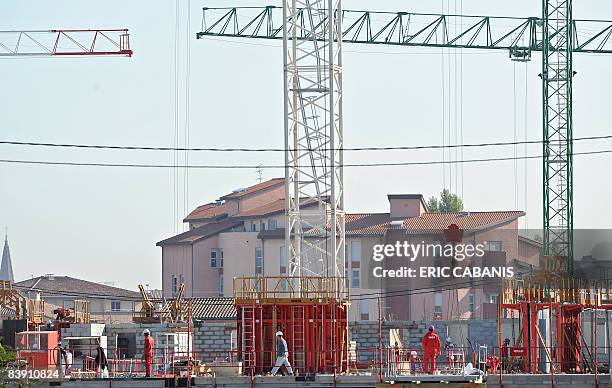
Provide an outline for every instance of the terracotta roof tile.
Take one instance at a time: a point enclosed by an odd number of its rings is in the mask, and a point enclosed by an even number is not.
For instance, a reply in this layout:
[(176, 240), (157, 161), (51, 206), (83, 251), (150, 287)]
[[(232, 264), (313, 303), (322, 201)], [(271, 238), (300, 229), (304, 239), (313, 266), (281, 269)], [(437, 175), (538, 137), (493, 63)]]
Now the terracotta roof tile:
[(229, 206), (225, 203), (220, 204), (214, 203), (209, 203), (204, 205), (199, 206), (188, 215), (185, 217), (184, 222), (188, 221), (201, 220), (213, 220), (224, 217), (228, 215), (227, 211)]
[(460, 228), (466, 230), (472, 230), (495, 225), (511, 221), (524, 215), (525, 213), (521, 211), (491, 211), (489, 212), (467, 212), (447, 213), (427, 212), (418, 217), (407, 218), (403, 220), (403, 228), (407, 229), (409, 233), (412, 231), (442, 230), (447, 228), (450, 224), (455, 224)]
[(160, 246), (182, 244), (190, 244), (199, 240), (208, 238), (221, 232), (235, 227), (241, 225), (242, 221), (228, 220), (207, 224), (158, 242), (156, 245)]
[[(283, 198), (278, 199), (258, 207), (244, 211), (232, 216), (232, 218), (244, 218), (259, 217), (284, 212), (285, 208), (285, 199)], [(314, 206), (318, 206), (316, 202), (312, 202), (307, 204), (304, 204), (305, 199), (302, 199), (302, 207), (306, 208)]]
[(255, 185), (248, 187), (243, 190), (230, 193), (221, 197), (221, 199), (230, 199), (239, 198), (253, 193), (258, 191), (267, 189), (271, 187), (278, 186), (284, 183), (284, 178), (274, 178), (267, 181), (259, 183)]
[(390, 220), (389, 213), (350, 213), (346, 215), (345, 224), (345, 235), (383, 235), (388, 228)]
[(244, 211), (237, 214), (232, 217), (238, 218), (247, 217), (255, 217), (262, 216), (275, 213), (282, 212), (284, 211), (285, 203), (285, 199), (281, 198), (268, 203), (261, 206)]

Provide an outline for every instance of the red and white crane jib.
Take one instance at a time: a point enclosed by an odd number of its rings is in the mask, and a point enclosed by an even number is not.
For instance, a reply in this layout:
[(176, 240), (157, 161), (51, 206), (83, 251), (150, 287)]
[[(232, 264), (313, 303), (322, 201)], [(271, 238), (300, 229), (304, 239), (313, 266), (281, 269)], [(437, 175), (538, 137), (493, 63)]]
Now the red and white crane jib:
[(128, 29), (54, 29), (52, 30), (26, 30), (0, 31), (0, 56), (82, 56), (99, 55), (132, 56), (133, 52), (130, 47), (130, 37)]

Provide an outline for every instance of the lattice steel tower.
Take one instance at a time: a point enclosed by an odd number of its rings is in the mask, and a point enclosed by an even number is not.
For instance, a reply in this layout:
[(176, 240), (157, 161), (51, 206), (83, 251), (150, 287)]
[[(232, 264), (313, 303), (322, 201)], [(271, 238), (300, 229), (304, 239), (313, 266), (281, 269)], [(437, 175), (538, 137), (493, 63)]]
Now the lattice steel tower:
[(305, 276), (316, 275), (345, 277), (344, 263), (345, 223), (343, 179), (342, 77), (342, 57), (341, 0), (285, 0), (283, 8), (283, 37), (284, 57), (285, 145), (286, 205), (287, 223), (285, 236), (291, 276)]
[(572, 66), (573, 38), (572, 7), (572, 0), (543, 0), (542, 56), (543, 60), (542, 80), (543, 84), (543, 127), (544, 143), (543, 148), (544, 198), (544, 254), (568, 257), (568, 270), (571, 274), (573, 267), (573, 201), (572, 128), (572, 79), (574, 74)]

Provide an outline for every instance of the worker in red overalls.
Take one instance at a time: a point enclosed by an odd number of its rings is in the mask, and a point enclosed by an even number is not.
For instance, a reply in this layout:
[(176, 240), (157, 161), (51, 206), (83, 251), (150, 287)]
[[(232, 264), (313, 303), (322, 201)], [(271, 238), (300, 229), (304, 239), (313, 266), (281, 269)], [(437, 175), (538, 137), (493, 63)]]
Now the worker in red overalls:
[(436, 358), (441, 352), (441, 346), (439, 336), (435, 333), (435, 329), (433, 325), (431, 325), (428, 331), (423, 338), (422, 344), (424, 351), (424, 372), (432, 374), (435, 373), (436, 367)]
[(152, 374), (152, 370), (154, 342), (152, 338), (148, 329), (143, 330), (144, 338), (144, 361), (145, 365), (146, 377), (150, 377)]

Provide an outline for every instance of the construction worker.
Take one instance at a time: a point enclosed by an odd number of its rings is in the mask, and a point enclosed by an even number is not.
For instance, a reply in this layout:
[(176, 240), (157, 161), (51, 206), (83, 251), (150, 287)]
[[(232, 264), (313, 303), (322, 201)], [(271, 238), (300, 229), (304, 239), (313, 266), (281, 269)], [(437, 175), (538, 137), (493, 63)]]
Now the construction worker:
[(150, 377), (152, 374), (152, 367), (154, 351), (153, 352), (154, 346), (154, 342), (152, 338), (148, 329), (143, 330), (144, 338), (144, 358), (146, 377)]
[(99, 373), (99, 377), (104, 378), (109, 378), (108, 362), (105, 351), (101, 346), (97, 346), (97, 354), (94, 360), (97, 372)]
[(275, 365), (271, 372), (272, 375), (276, 375), (280, 367), (284, 365), (287, 369), (287, 371), (290, 375), (293, 374), (292, 368), (289, 362), (288, 357), (288, 350), (287, 343), (283, 337), (283, 333), (281, 331), (277, 331), (276, 335), (277, 337), (277, 357)]
[(455, 353), (454, 349), (455, 347), (453, 343), (452, 344), (452, 339), (451, 337), (447, 337), (445, 341), (445, 349), (444, 349), (447, 355), (449, 363), (449, 367), (451, 370), (455, 367), (454, 363), (455, 359)]
[(428, 331), (423, 338), (422, 344), (424, 351), (424, 371), (431, 374), (435, 373), (436, 367), (436, 357), (440, 354), (441, 350), (441, 346), (439, 336), (435, 333), (435, 329), (433, 325), (431, 325)]
[(509, 352), (510, 340), (509, 338), (505, 338), (504, 342), (503, 342), (501, 350), (502, 362), (502, 368), (506, 373), (509, 369)]

